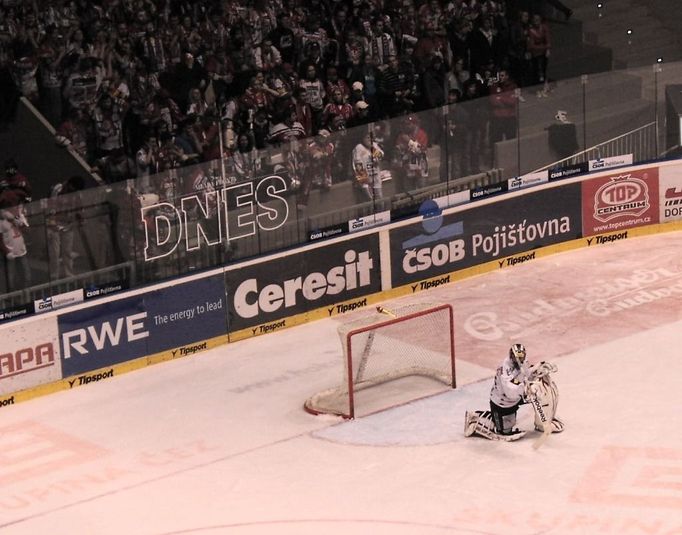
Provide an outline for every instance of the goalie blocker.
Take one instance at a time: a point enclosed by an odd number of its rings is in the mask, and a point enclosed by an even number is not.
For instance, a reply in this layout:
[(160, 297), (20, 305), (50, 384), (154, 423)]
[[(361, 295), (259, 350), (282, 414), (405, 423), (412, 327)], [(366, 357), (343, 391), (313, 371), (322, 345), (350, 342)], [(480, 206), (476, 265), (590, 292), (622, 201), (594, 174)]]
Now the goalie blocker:
[(523, 437), (528, 431), (515, 428), (517, 411), (520, 405), (528, 402), (534, 409), (534, 429), (543, 432), (543, 436), (537, 443), (538, 448), (549, 434), (563, 432), (564, 424), (556, 416), (558, 401), (558, 388), (550, 376), (557, 371), (557, 366), (543, 361), (535, 366), (527, 367), (525, 361), (525, 348), (520, 344), (514, 344), (510, 350), (509, 355), (497, 370), (490, 398), (491, 411), (466, 411), (464, 422), (464, 435), (467, 437), (476, 435), (492, 440), (513, 441)]

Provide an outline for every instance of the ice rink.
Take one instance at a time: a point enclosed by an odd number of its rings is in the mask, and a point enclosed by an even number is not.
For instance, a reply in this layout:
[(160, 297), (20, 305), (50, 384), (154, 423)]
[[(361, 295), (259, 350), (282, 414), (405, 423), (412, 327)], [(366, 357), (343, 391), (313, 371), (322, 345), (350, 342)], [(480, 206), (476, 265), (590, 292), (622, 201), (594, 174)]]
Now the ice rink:
[[(451, 303), (455, 309), (458, 388), (353, 421), (308, 415), (301, 407), (307, 396), (336, 384), (342, 378), (337, 324), (364, 313), (325, 320), (241, 342), (2, 409), (0, 432), (0, 534), (11, 535), (330, 534), (579, 534), (666, 535), (682, 533), (682, 232), (628, 240), (559, 254), (391, 302), (436, 301)], [(534, 451), (535, 432), (512, 444), (462, 436), (464, 410), (486, 408), (493, 371), (516, 340), (526, 345), (529, 361), (548, 360), (558, 365), (559, 415), (567, 429)], [(530, 407), (520, 409), (520, 427), (532, 428)]]

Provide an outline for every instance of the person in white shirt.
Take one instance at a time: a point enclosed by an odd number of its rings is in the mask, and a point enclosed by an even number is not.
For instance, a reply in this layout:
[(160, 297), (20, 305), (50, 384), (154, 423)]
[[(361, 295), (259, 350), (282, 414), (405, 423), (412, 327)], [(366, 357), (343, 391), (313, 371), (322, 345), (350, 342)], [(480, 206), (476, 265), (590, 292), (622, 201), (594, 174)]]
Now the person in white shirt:
[(368, 132), (352, 151), (352, 164), (355, 176), (355, 184), (363, 193), (364, 200), (379, 200), (382, 196), (382, 183), (379, 166), (384, 153), (377, 143), (372, 140), (372, 135)]

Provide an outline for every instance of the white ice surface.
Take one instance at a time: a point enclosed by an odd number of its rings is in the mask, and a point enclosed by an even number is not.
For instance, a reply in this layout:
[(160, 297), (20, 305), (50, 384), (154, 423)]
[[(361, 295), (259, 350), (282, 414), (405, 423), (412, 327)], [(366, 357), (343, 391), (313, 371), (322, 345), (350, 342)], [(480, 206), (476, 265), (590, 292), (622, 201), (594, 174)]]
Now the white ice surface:
[[(0, 535), (325, 534), (658, 534), (682, 533), (682, 284), (682, 234), (677, 232), (558, 255), (413, 296), (414, 300), (452, 302), (456, 309), (457, 389), (353, 421), (311, 416), (302, 410), (303, 401), (314, 392), (333, 386), (340, 376), (337, 320), (325, 320), (230, 345), (0, 410)], [(532, 448), (535, 433), (513, 444), (462, 437), (464, 410), (486, 407), (491, 375), (512, 339), (526, 343), (530, 360), (550, 360), (558, 365), (559, 411), (567, 431), (551, 437), (538, 451)], [(531, 428), (529, 408), (520, 412), (520, 425)]]

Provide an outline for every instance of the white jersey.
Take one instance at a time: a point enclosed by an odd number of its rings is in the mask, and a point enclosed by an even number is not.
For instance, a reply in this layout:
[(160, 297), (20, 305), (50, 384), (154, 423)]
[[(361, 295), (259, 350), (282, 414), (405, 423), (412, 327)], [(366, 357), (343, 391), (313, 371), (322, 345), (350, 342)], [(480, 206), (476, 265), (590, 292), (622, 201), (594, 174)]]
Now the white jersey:
[(529, 373), (525, 367), (519, 369), (509, 355), (497, 370), (490, 396), (490, 400), (496, 405), (504, 408), (511, 407), (519, 403), (522, 399), (525, 388), (525, 384), (529, 377)]
[(0, 213), (0, 249), (10, 259), (22, 257), (26, 255), (27, 251), (24, 239), (21, 231), (16, 223), (16, 216), (8, 210), (3, 210)]

